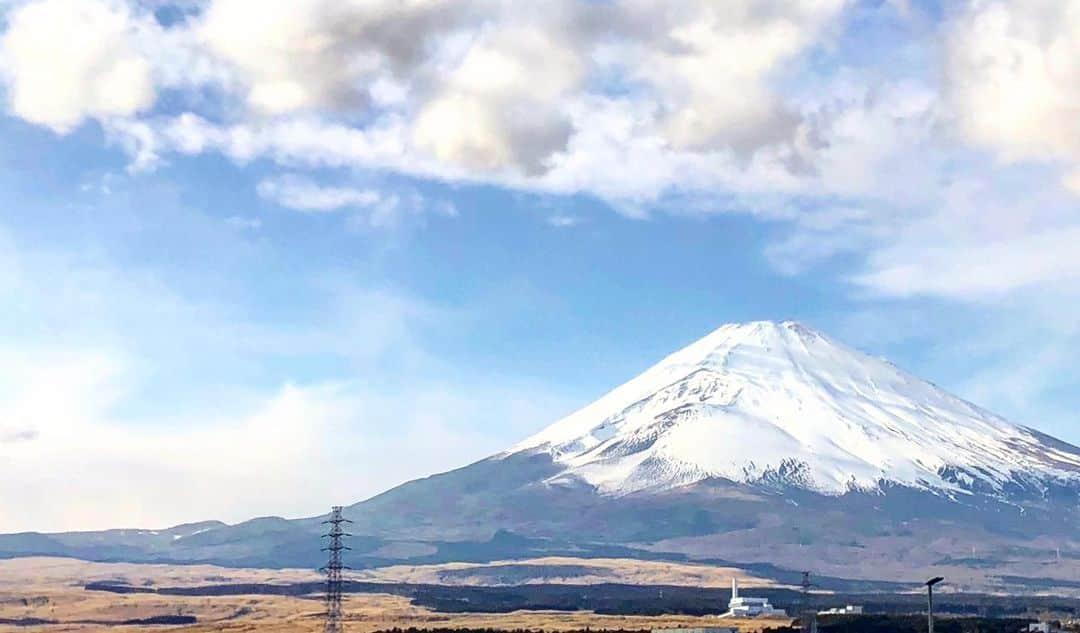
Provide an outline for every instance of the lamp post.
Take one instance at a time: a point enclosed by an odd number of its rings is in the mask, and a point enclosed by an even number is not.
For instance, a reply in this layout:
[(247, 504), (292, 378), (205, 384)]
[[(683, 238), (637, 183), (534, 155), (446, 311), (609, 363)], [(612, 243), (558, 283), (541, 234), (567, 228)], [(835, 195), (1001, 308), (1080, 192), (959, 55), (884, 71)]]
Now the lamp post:
[(945, 579), (942, 577), (935, 577), (928, 580), (925, 584), (927, 588), (928, 602), (928, 633), (934, 633), (933, 595), (933, 587)]

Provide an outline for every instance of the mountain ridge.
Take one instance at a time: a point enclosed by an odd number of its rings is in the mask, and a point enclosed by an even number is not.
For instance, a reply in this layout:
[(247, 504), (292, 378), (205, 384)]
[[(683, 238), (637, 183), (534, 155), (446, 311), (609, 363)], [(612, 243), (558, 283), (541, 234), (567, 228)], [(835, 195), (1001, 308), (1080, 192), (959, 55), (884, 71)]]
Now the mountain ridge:
[[(851, 579), (920, 579), (929, 569), (995, 586), (993, 578), (1076, 578), (1080, 570), (1080, 449), (1043, 433), (1011, 423), (887, 363), (847, 347), (797, 322), (728, 324), (669, 356), (599, 399), (502, 452), (457, 469), (411, 481), (344, 508), (353, 534), (350, 565), (357, 568), (404, 564), (503, 560), (545, 556), (654, 558), (806, 569)], [(117, 530), (88, 533), (0, 535), (0, 557), (55, 555), (107, 561), (221, 564), (242, 567), (318, 567), (320, 517), (289, 520), (270, 517), (229, 526), (206, 522), (164, 530)]]

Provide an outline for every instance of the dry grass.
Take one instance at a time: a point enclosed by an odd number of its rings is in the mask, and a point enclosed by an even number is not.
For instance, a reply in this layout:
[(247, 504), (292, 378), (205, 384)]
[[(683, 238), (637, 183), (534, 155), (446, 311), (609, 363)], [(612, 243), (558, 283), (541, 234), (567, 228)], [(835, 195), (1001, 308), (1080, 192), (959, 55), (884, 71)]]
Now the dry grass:
[[(315, 598), (255, 595), (200, 597), (163, 596), (154, 594), (116, 594), (84, 591), (82, 584), (93, 581), (119, 581), (137, 585), (174, 586), (234, 582), (293, 582), (318, 578), (317, 574), (306, 570), (271, 570), (229, 569), (210, 566), (176, 566), (90, 563), (65, 559), (35, 559), (0, 560), (0, 619), (38, 618), (69, 623), (38, 627), (0, 626), (0, 632), (122, 631), (139, 632), (161, 631), (190, 632), (219, 631), (320, 632), (322, 603)], [(664, 616), (660, 617), (599, 615), (589, 612), (516, 612), (505, 614), (447, 614), (412, 605), (406, 598), (379, 593), (346, 597), (348, 631), (364, 633), (395, 627), (493, 628), (556, 631), (591, 629), (648, 629), (660, 627), (716, 625), (715, 617)], [(629, 577), (645, 579), (664, 578), (700, 579), (709, 584), (728, 583), (732, 569), (707, 568), (715, 571), (679, 569), (677, 565), (608, 560), (540, 559), (533, 563), (562, 564), (594, 564), (603, 575), (618, 570)], [(177, 614), (196, 616), (198, 624), (190, 626), (115, 626), (71, 623), (78, 620), (114, 621)], [(420, 582), (440, 568), (461, 568), (461, 564), (372, 570), (375, 577), (385, 580)], [(723, 621), (749, 633), (787, 621)], [(748, 585), (761, 579), (746, 578)]]
[(211, 584), (255, 582), (290, 583), (317, 580), (322, 578), (317, 572), (310, 570), (291, 569), (279, 570), (225, 568), (211, 565), (173, 565), (110, 563), (98, 563), (66, 558), (33, 557), (7, 560), (0, 560), (0, 592), (35, 586), (51, 587), (83, 584), (104, 581), (123, 583), (135, 586), (189, 586)]
[(471, 578), (466, 574), (459, 575), (452, 583), (440, 572), (451, 571), (497, 570), (501, 567), (524, 565), (557, 567), (569, 565), (590, 570), (589, 574), (566, 577), (550, 574), (524, 581), (527, 583), (591, 584), (600, 583), (616, 583), (650, 585), (672, 585), (702, 587), (728, 587), (732, 577), (738, 577), (741, 585), (747, 587), (778, 587), (772, 580), (756, 576), (736, 568), (657, 561), (646, 561), (627, 559), (583, 559), (567, 557), (547, 557), (532, 559), (483, 563), (452, 563), (419, 566), (399, 565), (364, 571), (355, 575), (355, 579), (386, 582), (474, 585), (484, 584), (479, 577)]
[[(727, 587), (735, 576), (744, 587), (780, 587), (770, 579), (755, 576), (737, 568), (656, 561), (643, 561), (627, 559), (583, 559), (564, 557), (541, 558), (485, 563), (451, 563), (431, 565), (399, 565), (355, 572), (348, 578), (362, 581), (425, 584), (479, 585), (484, 583), (464, 573), (449, 581), (441, 572), (450, 571), (497, 570), (502, 567), (523, 565), (554, 567), (569, 565), (590, 570), (589, 574), (566, 577), (553, 573), (525, 581), (534, 583), (591, 584), (604, 582), (649, 585), (671, 585), (705, 587)], [(228, 568), (209, 565), (160, 565), (117, 563), (94, 563), (72, 559), (38, 557), (0, 561), (0, 592), (30, 585), (82, 584), (100, 581), (118, 582), (135, 586), (189, 586), (210, 584), (259, 583), (291, 583), (318, 580), (322, 577), (312, 570), (294, 569), (277, 570)]]
[[(0, 607), (0, 618), (39, 618), (63, 621), (86, 620), (114, 621), (178, 613), (196, 616), (199, 624), (188, 626), (151, 626), (129, 627), (82, 624), (63, 624), (38, 627), (41, 631), (180, 631), (184, 632), (225, 631), (315, 632), (321, 629), (321, 603), (316, 599), (270, 596), (177, 597), (169, 596), (104, 594), (69, 589), (35, 596), (49, 602), (27, 606), (6, 604)], [(366, 633), (396, 627), (415, 627), (527, 629), (551, 631), (622, 629), (648, 629), (660, 627), (718, 625), (716, 617), (665, 616), (659, 617), (598, 615), (591, 612), (570, 612), (522, 611), (505, 614), (446, 614), (411, 605), (406, 598), (382, 594), (348, 596), (345, 605), (348, 631)], [(748, 633), (787, 622), (776, 620), (724, 620), (725, 625), (734, 625)], [(26, 626), (6, 629), (0, 624), (0, 631), (27, 631)]]

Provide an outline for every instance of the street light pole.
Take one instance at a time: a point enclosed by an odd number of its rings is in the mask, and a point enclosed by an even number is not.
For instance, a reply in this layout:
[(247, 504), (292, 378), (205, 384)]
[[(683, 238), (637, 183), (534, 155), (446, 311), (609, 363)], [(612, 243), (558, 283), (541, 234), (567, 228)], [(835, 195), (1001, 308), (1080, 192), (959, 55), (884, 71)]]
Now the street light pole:
[(928, 633), (934, 633), (934, 623), (933, 600), (933, 586), (944, 580), (943, 577), (934, 577), (926, 582), (928, 601)]

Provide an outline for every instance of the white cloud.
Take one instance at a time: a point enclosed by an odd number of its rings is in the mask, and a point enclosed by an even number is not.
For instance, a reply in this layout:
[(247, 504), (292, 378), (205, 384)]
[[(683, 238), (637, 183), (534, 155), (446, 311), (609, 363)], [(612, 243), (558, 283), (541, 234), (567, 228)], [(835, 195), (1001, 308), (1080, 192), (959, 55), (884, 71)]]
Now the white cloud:
[(152, 61), (140, 53), (135, 43), (141, 31), (153, 30), (153, 24), (135, 17), (123, 2), (106, 0), (38, 0), (15, 8), (8, 16), (8, 27), (0, 44), (3, 72), (8, 84), (11, 111), (18, 116), (61, 133), (69, 131), (88, 117), (130, 116), (150, 107), (155, 98)]
[[(260, 182), (258, 194), (287, 207), (311, 213), (350, 208), (349, 227), (375, 228), (395, 225), (432, 205), (413, 194), (317, 183), (301, 172), (325, 167), (388, 170), (424, 178), (485, 183), (554, 194), (590, 193), (635, 218), (660, 210), (685, 215), (731, 212), (751, 213), (787, 227), (787, 236), (767, 249), (770, 262), (793, 275), (842, 253), (860, 255), (866, 264), (851, 277), (876, 292), (904, 296), (923, 294), (969, 299), (1074, 277), (1070, 255), (1045, 235), (1076, 228), (1056, 192), (1080, 187), (1077, 73), (1078, 10), (1068, 3), (971, 1), (942, 28), (944, 93), (932, 80), (931, 68), (920, 74), (865, 67), (847, 58), (809, 67), (805, 86), (784, 74), (809, 54), (827, 55), (850, 6), (843, 0), (774, 3), (763, 0), (666, 4), (552, 2), (540, 7), (498, 1), (348, 2), (273, 0), (257, 7), (240, 0), (214, 0), (191, 19), (166, 29), (124, 4), (94, 0), (95, 24), (116, 36), (86, 64), (57, 56), (80, 94), (101, 66), (134, 57), (149, 63), (164, 84), (181, 90), (221, 89), (225, 117), (189, 93), (191, 111), (169, 117), (87, 106), (53, 127), (67, 129), (86, 116), (103, 117), (108, 138), (130, 154), (134, 171), (161, 167), (171, 154), (222, 153), (240, 164), (265, 158), (293, 174)], [(63, 19), (25, 18), (63, 7), (66, 0), (38, 0), (13, 9), (4, 42), (49, 41), (67, 28)], [(1026, 252), (1029, 243), (1059, 250), (964, 289), (964, 258)], [(1006, 161), (1052, 162), (1057, 174), (1010, 184), (986, 184), (1011, 167), (979, 161), (955, 142), (958, 129), (968, 141), (991, 149)], [(1011, 185), (1054, 190), (1039, 195), (1049, 212), (1007, 191)], [(889, 5), (866, 11), (912, 24), (914, 9)], [(948, 268), (941, 276), (915, 256)], [(971, 183), (985, 191), (968, 200)]]
[(399, 228), (413, 221), (421, 221), (426, 213), (446, 217), (455, 217), (458, 211), (453, 204), (444, 200), (428, 200), (412, 189), (394, 190), (324, 185), (293, 173), (262, 179), (257, 186), (257, 194), (281, 206), (307, 213), (328, 213), (342, 211), (350, 212), (347, 224), (350, 228), (364, 230), (369, 229), (382, 230)]
[(741, 0), (721, 3), (628, 3), (627, 18), (637, 28), (657, 35), (635, 41), (632, 37), (613, 45), (621, 65), (625, 65), (630, 76), (650, 83), (658, 94), (658, 101), (665, 113), (659, 124), (665, 136), (676, 148), (691, 149), (730, 148), (749, 155), (762, 146), (791, 141), (800, 118), (768, 83), (777, 69), (817, 41), (825, 27), (840, 14), (847, 0), (803, 1), (769, 5), (751, 0)]
[[(745, 211), (789, 227), (789, 236), (767, 247), (767, 256), (783, 273), (798, 274), (841, 253), (862, 256), (865, 263), (850, 279), (876, 293), (894, 296), (929, 295), (966, 300), (983, 300), (1033, 285), (1066, 282), (1077, 277), (1067, 244), (1044, 236), (1076, 227), (1075, 217), (1050, 176), (1027, 171), (1007, 178), (987, 176), (1010, 168), (973, 161), (941, 131), (948, 118), (932, 86), (909, 78), (883, 84), (851, 72), (820, 86), (802, 104), (807, 114), (795, 133), (816, 138), (806, 151), (782, 145), (760, 148), (748, 162), (727, 151), (674, 150), (665, 139), (656, 104), (628, 97), (570, 97), (559, 101), (574, 130), (564, 149), (545, 160), (547, 172), (533, 176), (495, 175), (419, 158), (402, 139), (409, 135), (401, 120), (389, 117), (362, 129), (308, 117), (280, 117), (268, 123), (218, 126), (192, 115), (156, 122), (155, 142), (195, 151), (219, 150), (242, 162), (261, 155), (293, 167), (385, 166), (416, 175), (450, 179), (491, 180), (515, 188), (556, 193), (591, 192), (604, 198), (624, 214), (642, 216), (651, 208), (688, 215)], [(992, 279), (968, 283), (967, 276), (984, 265), (968, 265), (991, 252), (1021, 257), (1034, 242), (1053, 250), (1039, 253), (1029, 265), (1011, 266), (1000, 274), (987, 270)], [(399, 195), (369, 207), (384, 212), (358, 216), (349, 225), (367, 227), (385, 224), (380, 218), (408, 217), (417, 206)]]
[(408, 120), (406, 141), (445, 165), (479, 172), (544, 174), (553, 155), (562, 150), (575, 131), (565, 101), (590, 94), (589, 79), (610, 74), (644, 86), (634, 97), (653, 104), (658, 118), (648, 124), (679, 149), (733, 149), (748, 156), (764, 145), (789, 142), (800, 117), (782, 102), (768, 81), (781, 65), (814, 44), (847, 3), (842, 0), (776, 5), (756, 0), (727, 3), (687, 2), (675, 7), (632, 2), (612, 5), (554, 1), (541, 7), (496, 1), (388, 3), (307, 1), (262, 3), (256, 12), (240, 0), (215, 0), (200, 19), (199, 40), (235, 69), (249, 104), (270, 115), (312, 111), (393, 113)]
[(121, 147), (131, 159), (125, 170), (130, 173), (149, 172), (154, 170), (161, 166), (165, 161), (162, 155), (162, 140), (154, 127), (143, 121), (135, 119), (118, 119), (114, 118), (103, 121), (107, 141)]
[[(302, 492), (281, 473), (301, 467), (299, 461), (311, 455), (313, 441), (335, 413), (336, 403), (317, 391), (289, 387), (235, 419), (177, 423), (179, 428), (155, 427), (116, 419), (112, 410), (121, 405), (133, 374), (110, 352), (27, 348), (21, 353), (6, 350), (0, 359), (0, 374), (9, 388), (0, 401), (0, 417), (21, 420), (35, 430), (34, 440), (2, 447), (6, 473), (0, 492), (5, 507), (20, 508), (20, 513), (6, 513), (0, 520), (2, 531), (25, 529), (153, 525), (187, 515), (200, 505), (218, 514), (231, 502), (257, 506), (286, 499), (267, 489), (291, 488), (294, 495)], [(228, 494), (213, 493), (215, 483), (230, 481)]]
[[(42, 56), (30, 49), (23, 59), (49, 58), (71, 76), (62, 83), (71, 95), (88, 94), (104, 63), (139, 70), (123, 77), (125, 92), (109, 91), (118, 101), (97, 107), (42, 91), (37, 109), (60, 108), (69, 116), (45, 118), (20, 107), (14, 113), (65, 132), (87, 117), (103, 118), (144, 169), (159, 165), (164, 153), (220, 151), (241, 162), (265, 155), (275, 160), (374, 166), (455, 179), (485, 180), (541, 188), (567, 177), (547, 179), (547, 173), (569, 162), (596, 164), (571, 154), (594, 144), (593, 121), (579, 105), (609, 98), (605, 85), (615, 86), (636, 114), (633, 136), (651, 142), (669, 166), (705, 156), (702, 171), (719, 166), (727, 172), (760, 153), (792, 153), (804, 115), (785, 100), (772, 81), (783, 65), (816, 45), (843, 12), (845, 0), (777, 4), (763, 0), (741, 0), (729, 3), (687, 2), (677, 6), (631, 2), (614, 4), (559, 1), (538, 6), (490, 0), (390, 2), (270, 1), (255, 6), (241, 0), (214, 0), (193, 18), (164, 28), (116, 0), (93, 0), (108, 20), (85, 40), (110, 43), (96, 61), (81, 62), (88, 55)], [(229, 116), (213, 125), (197, 110), (171, 119), (109, 121), (110, 117), (132, 117), (152, 104), (155, 82), (180, 91), (190, 104), (205, 105), (204, 89), (222, 93)], [(66, 36), (62, 21), (13, 19), (4, 37), (13, 42), (55, 41)], [(13, 15), (50, 8), (58, 13), (67, 0), (38, 0)], [(12, 83), (16, 95), (37, 73)], [(584, 175), (584, 181), (603, 179), (603, 174)]]
[(1062, 180), (1063, 186), (1067, 189), (1080, 196), (1080, 166), (1065, 174)]
[(28, 428), (9, 428), (0, 431), (0, 444), (13, 444), (19, 442), (32, 441), (38, 437), (38, 433), (36, 429)]
[(21, 510), (0, 515), (0, 533), (27, 530), (59, 531), (124, 527), (154, 528), (210, 518), (234, 521), (272, 514), (293, 517), (317, 514), (333, 503), (353, 503), (410, 479), (454, 467), (502, 450), (507, 439), (487, 432), (471, 422), (517, 420), (520, 434), (555, 410), (538, 406), (531, 388), (509, 384), (478, 387), (442, 381), (413, 380), (405, 389), (367, 388), (357, 381), (304, 385), (286, 384), (267, 392), (217, 402), (212, 411), (192, 411), (178, 406), (172, 415), (137, 420), (121, 415), (137, 375), (110, 351), (26, 348), (0, 353), (0, 375), (6, 388), (0, 395), (0, 419), (18, 419), (23, 426), (0, 436), (0, 459), (4, 460), (5, 476), (0, 479), (0, 505)]
[(262, 226), (262, 220), (255, 217), (235, 216), (228, 216), (225, 220), (226, 224), (232, 227), (243, 230), (259, 230)]
[(212, 0), (198, 23), (198, 40), (237, 70), (237, 81), (244, 87), (248, 104), (266, 113), (277, 114), (316, 109), (363, 109), (369, 100), (385, 101), (390, 84), (397, 78), (409, 81), (419, 66), (426, 62), (427, 48), (473, 10), (472, 3), (454, 4), (440, 0), (400, 1), (269, 0), (256, 6), (244, 0)]
[[(543, 16), (534, 16), (539, 24), (522, 20), (481, 29), (450, 75), (435, 91), (435, 96), (421, 107), (413, 128), (413, 138), (419, 147), (430, 150), (438, 160), (483, 172), (519, 167), (529, 174), (543, 174), (547, 158), (563, 148), (572, 131), (569, 120), (561, 110), (561, 100), (579, 87), (585, 76), (586, 61), (565, 34), (567, 29), (543, 20)], [(554, 3), (544, 11), (562, 12), (562, 4)]]
[(556, 214), (547, 218), (547, 223), (551, 226), (558, 228), (566, 228), (575, 226), (580, 224), (581, 220), (579, 217), (563, 214)]
[[(1076, 3), (1051, 0), (998, 1), (976, 0), (956, 19), (948, 36), (947, 90), (963, 133), (973, 142), (994, 150), (1006, 161), (1063, 161), (1071, 174), (1080, 168), (1080, 65), (1080, 7)], [(1075, 191), (1075, 174), (1065, 179)]]
[(305, 212), (326, 212), (354, 206), (363, 207), (371, 207), (380, 202), (382, 198), (379, 193), (371, 189), (323, 186), (305, 178), (290, 174), (272, 178), (263, 179), (257, 186), (257, 192), (261, 197), (272, 200), (282, 206)]
[[(110, 353), (103, 351), (29, 348), (22, 353), (0, 353), (0, 374), (6, 387), (0, 399), (0, 418), (20, 420), (26, 430), (4, 434), (0, 447), (6, 473), (0, 485), (0, 503), (21, 512), (0, 515), (0, 532), (128, 527), (158, 527), (213, 517), (236, 521), (267, 514), (300, 516), (316, 514), (329, 504), (354, 502), (433, 469), (447, 469), (501, 448), (493, 439), (459, 427), (459, 421), (481, 415), (488, 405), (505, 411), (516, 406), (511, 393), (488, 392), (478, 401), (448, 385), (414, 384), (407, 394), (363, 388), (353, 383), (328, 383), (305, 386), (286, 384), (245, 404), (219, 403), (214, 413), (179, 412), (161, 420), (131, 420), (118, 415), (135, 375)], [(393, 419), (393, 433), (384, 428)]]
[(856, 276), (855, 281), (887, 295), (906, 296), (925, 294), (972, 300), (1000, 298), (1015, 290), (1038, 284), (1068, 283), (1080, 278), (1080, 252), (1074, 246), (1080, 242), (1080, 224), (1061, 230), (1051, 230), (1023, 235), (1004, 241), (917, 248), (908, 244), (872, 255), (872, 271)]
[(425, 201), (420, 195), (413, 192), (400, 192), (382, 196), (375, 204), (371, 205), (369, 213), (353, 215), (349, 226), (359, 229), (388, 229), (400, 226), (407, 218), (419, 216), (424, 210)]
[[(136, 136), (132, 140), (132, 150), (136, 156), (148, 153), (157, 154), (173, 151), (191, 155), (217, 150), (238, 163), (246, 163), (258, 158), (266, 157), (281, 165), (310, 168), (351, 166), (395, 168), (411, 172), (402, 139), (404, 134), (400, 121), (390, 119), (362, 128), (324, 121), (316, 117), (281, 117), (266, 121), (255, 121), (224, 125), (212, 123), (194, 113), (187, 113), (171, 118), (160, 118), (138, 123), (148, 126), (154, 133), (150, 138), (142, 139)], [(423, 172), (425, 168), (419, 165), (416, 170)], [(123, 134), (123, 128), (116, 128), (118, 133)]]
[[(566, 401), (538, 385), (448, 369), (423, 343), (427, 335), (445, 336), (470, 318), (393, 290), (360, 288), (347, 276), (322, 275), (279, 291), (298, 316), (267, 321), (231, 296), (217, 296), (202, 284), (192, 288), (137, 268), (116, 265), (89, 247), (50, 253), (10, 239), (0, 228), (0, 459), (0, 507), (21, 510), (0, 513), (0, 532), (160, 526), (211, 518), (238, 521), (261, 515), (312, 516), (332, 503), (352, 503), (402, 482), (494, 453), (563, 411)], [(300, 375), (304, 368), (329, 360), (334, 370), (315, 378)]]
[[(826, 50), (851, 3), (841, 0), (776, 3), (759, 0), (667, 4), (551, 2), (541, 7), (492, 0), (391, 2), (270, 1), (257, 6), (238, 0), (212, 0), (196, 16), (167, 28), (118, 0), (81, 2), (82, 21), (64, 9), (75, 0), (38, 0), (12, 8), (4, 36), (9, 84), (15, 114), (65, 132), (87, 117), (103, 118), (111, 137), (133, 156), (135, 170), (161, 166), (169, 153), (221, 152), (241, 163), (264, 157), (291, 168), (329, 165), (390, 169), (424, 177), (489, 182), (541, 191), (594, 193), (634, 216), (672, 191), (876, 196), (891, 187), (881, 164), (898, 158), (897, 146), (940, 133), (944, 124), (933, 88), (887, 80), (889, 68), (855, 75), (861, 104), (828, 83), (843, 83), (844, 66), (818, 77), (825, 85), (794, 92), (779, 78), (805, 54)], [(1080, 135), (1072, 115), (1077, 102), (1077, 9), (1066, 3), (971, 2), (946, 28), (946, 97), (966, 138), (999, 151), (1006, 160), (1063, 160), (1062, 184), (1075, 189)], [(167, 118), (137, 116), (153, 102), (155, 82), (182, 91), (191, 105), (206, 105), (202, 90), (223, 90), (227, 115), (211, 122), (211, 108)], [(104, 90), (113, 77), (124, 89)], [(234, 107), (235, 94), (250, 108)]]
[(1080, 262), (1070, 244), (1080, 236), (1080, 220), (1073, 197), (1059, 185), (1055, 166), (1008, 165), (978, 157), (942, 131), (950, 112), (927, 85), (909, 80), (874, 85), (858, 78), (840, 76), (838, 83), (816, 86), (817, 98), (829, 104), (815, 124), (823, 145), (813, 158), (814, 177), (783, 186), (762, 187), (734, 198), (726, 207), (749, 211), (779, 224), (781, 235), (764, 248), (767, 258), (784, 274), (801, 274), (837, 256), (848, 256), (849, 281), (877, 297), (930, 297), (968, 302), (998, 302), (1033, 287), (1052, 295), (1080, 279)]

